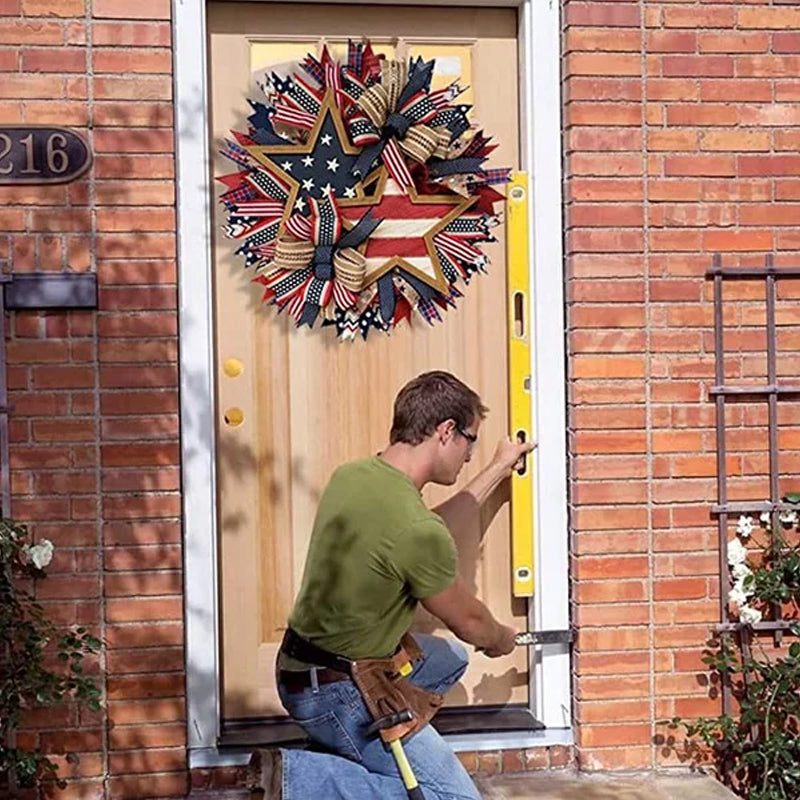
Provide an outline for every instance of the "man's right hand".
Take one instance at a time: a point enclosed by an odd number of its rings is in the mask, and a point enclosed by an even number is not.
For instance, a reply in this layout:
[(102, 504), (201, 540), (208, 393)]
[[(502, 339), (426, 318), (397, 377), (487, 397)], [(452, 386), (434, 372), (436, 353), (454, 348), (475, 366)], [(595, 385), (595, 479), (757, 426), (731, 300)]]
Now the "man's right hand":
[(489, 647), (485, 648), (484, 653), (491, 658), (495, 658), (509, 654), (515, 649), (517, 631), (510, 627), (503, 625), (499, 625), (498, 636), (496, 642)]

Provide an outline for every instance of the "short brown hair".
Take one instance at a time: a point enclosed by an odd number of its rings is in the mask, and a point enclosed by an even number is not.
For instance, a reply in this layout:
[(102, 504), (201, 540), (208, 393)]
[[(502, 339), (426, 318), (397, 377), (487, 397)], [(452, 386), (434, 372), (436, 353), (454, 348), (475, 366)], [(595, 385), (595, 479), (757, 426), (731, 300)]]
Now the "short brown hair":
[(401, 442), (416, 445), (434, 433), (437, 425), (446, 420), (453, 419), (457, 426), (463, 430), (473, 423), (476, 418), (483, 419), (488, 411), (478, 394), (450, 373), (443, 371), (431, 371), (419, 375), (404, 386), (395, 399), (393, 420), (390, 436), (390, 444)]

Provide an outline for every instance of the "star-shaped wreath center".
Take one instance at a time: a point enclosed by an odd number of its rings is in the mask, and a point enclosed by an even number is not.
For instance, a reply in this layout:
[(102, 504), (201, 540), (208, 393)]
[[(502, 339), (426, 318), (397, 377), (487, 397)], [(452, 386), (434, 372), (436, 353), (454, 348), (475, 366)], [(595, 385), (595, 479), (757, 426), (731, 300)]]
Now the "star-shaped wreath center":
[(389, 174), (384, 166), (366, 181), (366, 185), (377, 183), (374, 195), (365, 199), (344, 199), (339, 202), (344, 218), (351, 222), (357, 221), (371, 208), (373, 218), (382, 221), (366, 242), (364, 250), (367, 264), (364, 285), (368, 285), (397, 267), (401, 268), (443, 294), (448, 292), (448, 282), (444, 275), (434, 237), (468, 210), (477, 201), (476, 197), (467, 198), (453, 194), (418, 194), (413, 186), (403, 188)]
[(288, 189), (288, 194), (283, 223), (296, 211), (306, 212), (308, 197), (320, 198), (333, 191), (337, 197), (365, 199), (363, 184), (353, 173), (351, 169), (362, 149), (351, 145), (339, 111), (329, 90), (323, 99), (317, 121), (304, 143), (294, 143), (263, 145), (249, 145), (244, 149)]

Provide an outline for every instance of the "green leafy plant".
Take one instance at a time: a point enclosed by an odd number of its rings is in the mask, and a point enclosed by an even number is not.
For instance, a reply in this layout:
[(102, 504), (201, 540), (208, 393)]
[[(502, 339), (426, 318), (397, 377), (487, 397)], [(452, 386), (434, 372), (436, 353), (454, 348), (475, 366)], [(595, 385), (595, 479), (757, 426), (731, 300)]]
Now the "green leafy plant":
[(47, 617), (43, 608), (36, 600), (31, 590), (32, 582), (45, 576), (44, 570), (52, 558), (53, 544), (46, 540), (32, 544), (25, 526), (6, 519), (0, 519), (0, 775), (7, 775), (11, 782), (23, 786), (33, 786), (42, 778), (57, 778), (57, 766), (43, 753), (16, 746), (16, 734), (26, 710), (73, 701), (99, 711), (101, 693), (95, 679), (84, 672), (84, 660), (100, 651), (101, 642), (82, 627), (60, 632)]
[[(756, 544), (757, 525), (749, 516), (739, 517), (736, 537), (728, 543), (729, 564), (732, 586), (728, 594), (740, 622), (739, 637), (745, 637), (752, 646), (746, 649), (732, 646), (729, 635), (717, 638), (714, 649), (705, 654), (703, 662), (730, 687), (738, 708), (737, 716), (727, 715), (690, 721), (677, 717), (666, 723), (673, 729), (683, 728), (689, 738), (684, 745), (684, 753), (696, 762), (711, 761), (725, 783), (746, 800), (800, 800), (800, 642), (793, 641), (779, 654), (767, 653), (752, 627), (766, 618), (777, 622), (787, 608), (796, 613), (800, 594), (800, 544), (789, 542), (788, 531), (798, 525), (798, 514), (791, 506), (800, 504), (800, 493), (783, 498), (788, 507), (777, 517), (765, 511), (760, 520), (769, 535)], [(800, 624), (791, 612), (785, 633), (800, 637)], [(751, 540), (749, 549), (742, 544), (742, 539)]]

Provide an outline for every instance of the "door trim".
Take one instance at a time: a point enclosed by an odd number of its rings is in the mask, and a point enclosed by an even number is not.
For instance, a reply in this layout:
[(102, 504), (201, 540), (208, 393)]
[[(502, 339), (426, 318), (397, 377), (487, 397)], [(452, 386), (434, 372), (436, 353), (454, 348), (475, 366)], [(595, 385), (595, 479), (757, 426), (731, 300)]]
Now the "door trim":
[[(191, 766), (216, 764), (220, 723), (219, 594), (217, 552), (213, 310), (210, 224), (213, 189), (209, 151), (208, 62), (205, 0), (172, 0), (172, 14), (176, 159), (181, 417), (181, 460), (183, 512), (188, 744)], [(441, 5), (519, 7), (521, 167), (531, 173), (530, 233), (532, 309), (536, 342), (547, 342), (547, 348), (532, 347), (531, 370), (536, 435), (535, 528), (543, 534), (535, 538), (537, 589), (530, 611), (530, 625), (536, 629), (561, 629), (569, 627), (566, 407), (563, 271), (559, 4), (519, 0), (438, 0)], [(531, 710), (548, 727), (546, 732), (530, 736), (530, 746), (549, 744), (548, 730), (562, 744), (571, 725), (571, 684), (569, 652), (565, 644), (530, 650)], [(358, 4), (416, 4), (407, 0), (336, 0)], [(466, 749), (485, 749), (483, 737)]]

